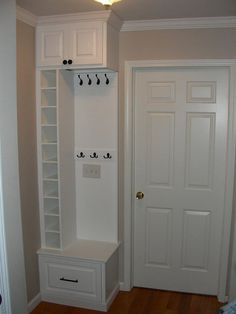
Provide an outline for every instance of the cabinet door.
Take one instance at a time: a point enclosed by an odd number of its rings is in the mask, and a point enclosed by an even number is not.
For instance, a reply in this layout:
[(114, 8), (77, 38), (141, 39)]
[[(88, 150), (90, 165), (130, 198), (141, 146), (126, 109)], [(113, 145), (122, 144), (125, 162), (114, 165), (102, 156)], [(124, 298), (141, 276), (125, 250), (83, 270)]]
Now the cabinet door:
[(67, 42), (67, 35), (68, 25), (58, 25), (42, 26), (37, 29), (37, 50), (36, 48), (37, 54), (37, 66), (51, 66), (62, 65), (63, 60), (67, 58), (67, 51), (65, 51), (66, 47), (68, 46), (66, 40)]
[(106, 49), (104, 47), (104, 30), (103, 32), (104, 23), (99, 21), (97, 22), (80, 22), (72, 24), (70, 32), (71, 36), (71, 51), (72, 55), (70, 57), (73, 61), (73, 63), (81, 66), (92, 65), (105, 66), (102, 61), (106, 59), (105, 58)]

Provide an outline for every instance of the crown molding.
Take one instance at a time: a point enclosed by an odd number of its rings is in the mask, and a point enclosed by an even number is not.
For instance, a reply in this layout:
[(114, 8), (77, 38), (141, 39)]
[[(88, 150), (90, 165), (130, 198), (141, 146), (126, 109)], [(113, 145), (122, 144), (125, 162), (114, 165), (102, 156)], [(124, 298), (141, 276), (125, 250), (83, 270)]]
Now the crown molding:
[(37, 17), (35, 15), (28, 11), (18, 6), (16, 8), (16, 18), (21, 21), (31, 26), (35, 27), (37, 23)]
[(79, 20), (81, 21), (90, 19), (99, 20), (108, 20), (111, 12), (110, 10), (105, 10), (107, 11), (99, 11), (89, 12), (75, 13), (67, 14), (55, 15), (43, 16), (39, 16), (38, 19), (37, 24), (51, 24), (64, 23), (68, 23), (75, 22)]
[(112, 25), (117, 29), (120, 30), (121, 26), (122, 26), (122, 22), (120, 19), (113, 11), (109, 10), (97, 11), (87, 12), (68, 14), (61, 15), (43, 16), (38, 17), (37, 21), (37, 25), (51, 24), (64, 23), (68, 23), (81, 21), (85, 21), (89, 20), (100, 21), (98, 20), (104, 21)]
[(232, 28), (236, 27), (236, 16), (232, 16), (228, 17), (215, 17), (193, 18), (187, 18), (167, 19), (145, 20), (139, 20), (125, 21), (122, 26), (121, 31), (144, 31), (151, 30), (174, 29), (184, 29), (207, 28)]
[(39, 24), (40, 25), (44, 24), (67, 23), (80, 20), (104, 20), (112, 24), (115, 28), (119, 30), (121, 26), (121, 31), (145, 31), (152, 30), (175, 29), (186, 29), (209, 28), (236, 28), (236, 16), (222, 17), (187, 18), (166, 19), (144, 20), (136, 20), (124, 21), (123, 26), (121, 20), (115, 13), (110, 10), (90, 12), (77, 13), (73, 14), (57, 15), (49, 16), (40, 16), (38, 17), (30, 12), (18, 6), (17, 5), (16, 15), (17, 19), (21, 21), (34, 27)]

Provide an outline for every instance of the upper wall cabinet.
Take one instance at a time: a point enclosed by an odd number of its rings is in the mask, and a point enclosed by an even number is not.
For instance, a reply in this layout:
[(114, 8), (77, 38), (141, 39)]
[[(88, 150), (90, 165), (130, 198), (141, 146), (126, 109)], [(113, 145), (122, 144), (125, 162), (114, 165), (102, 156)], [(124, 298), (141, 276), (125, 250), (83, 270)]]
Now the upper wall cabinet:
[(44, 67), (74, 68), (78, 69), (83, 68), (108, 68), (114, 70), (118, 70), (118, 42), (119, 32), (121, 25), (121, 21), (110, 11), (101, 12), (85, 13), (73, 15), (68, 15), (53, 17), (41, 17), (37, 26), (36, 45), (36, 52), (37, 66)]

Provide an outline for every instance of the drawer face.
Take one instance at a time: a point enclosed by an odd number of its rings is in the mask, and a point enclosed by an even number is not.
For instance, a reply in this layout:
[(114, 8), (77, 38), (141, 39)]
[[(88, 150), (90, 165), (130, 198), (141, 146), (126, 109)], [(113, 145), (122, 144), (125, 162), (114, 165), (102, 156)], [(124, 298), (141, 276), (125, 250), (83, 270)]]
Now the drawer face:
[(97, 263), (92, 263), (80, 260), (76, 261), (68, 260), (52, 257), (40, 256), (39, 261), (40, 270), (40, 274), (41, 290), (43, 294), (53, 295), (59, 297), (72, 298), (86, 301), (101, 302), (102, 296), (102, 271), (101, 264)]
[(49, 287), (54, 288), (58, 288), (75, 291), (91, 295), (96, 295), (96, 269), (92, 268), (80, 267), (75, 267), (63, 265), (48, 264), (48, 283)]

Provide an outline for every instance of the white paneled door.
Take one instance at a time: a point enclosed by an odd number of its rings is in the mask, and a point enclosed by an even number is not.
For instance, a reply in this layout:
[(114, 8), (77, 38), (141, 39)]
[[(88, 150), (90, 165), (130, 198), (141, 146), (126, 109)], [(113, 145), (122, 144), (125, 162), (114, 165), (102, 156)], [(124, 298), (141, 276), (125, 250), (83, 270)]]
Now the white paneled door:
[(135, 193), (143, 192), (145, 197), (140, 193), (135, 201), (134, 212), (134, 285), (138, 286), (168, 290), (172, 290), (206, 294), (217, 294), (218, 287), (222, 232), (223, 224), (227, 141), (229, 78), (228, 70), (223, 68), (161, 68), (137, 70), (135, 75)]

